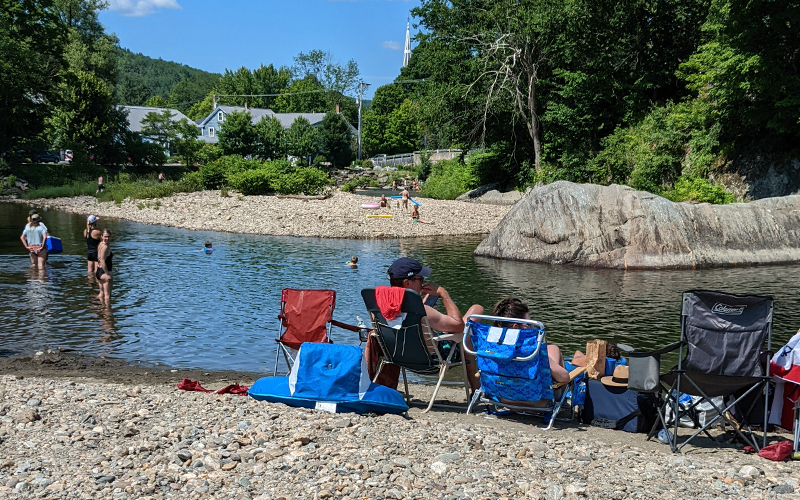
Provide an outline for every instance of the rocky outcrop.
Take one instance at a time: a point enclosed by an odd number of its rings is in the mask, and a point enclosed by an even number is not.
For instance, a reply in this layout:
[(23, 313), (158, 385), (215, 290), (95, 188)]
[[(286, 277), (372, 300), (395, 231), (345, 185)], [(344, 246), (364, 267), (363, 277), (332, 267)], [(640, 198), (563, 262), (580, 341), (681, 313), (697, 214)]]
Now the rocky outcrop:
[(533, 190), (517, 204), (475, 251), (476, 255), (535, 262), (625, 269), (698, 268), (721, 266), (791, 263), (800, 263), (800, 196), (796, 195), (727, 205), (675, 203), (661, 197), (620, 185), (602, 186), (559, 181)]
[(496, 183), (482, 186), (467, 192), (455, 199), (458, 201), (464, 201), (471, 202), (494, 205), (504, 205), (508, 206), (513, 205), (522, 198), (523, 194), (518, 191), (501, 192), (496, 189), (500, 186)]

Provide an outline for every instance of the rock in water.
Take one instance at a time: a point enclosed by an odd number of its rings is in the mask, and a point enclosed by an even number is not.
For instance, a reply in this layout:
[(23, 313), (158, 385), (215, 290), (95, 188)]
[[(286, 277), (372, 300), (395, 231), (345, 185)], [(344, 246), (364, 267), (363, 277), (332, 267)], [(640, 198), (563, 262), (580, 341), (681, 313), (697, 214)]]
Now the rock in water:
[(800, 196), (795, 195), (727, 205), (675, 203), (656, 195), (619, 185), (603, 186), (560, 181), (533, 190), (515, 206), (475, 251), (476, 255), (535, 262), (624, 269), (695, 268), (722, 266), (789, 263), (800, 263)]

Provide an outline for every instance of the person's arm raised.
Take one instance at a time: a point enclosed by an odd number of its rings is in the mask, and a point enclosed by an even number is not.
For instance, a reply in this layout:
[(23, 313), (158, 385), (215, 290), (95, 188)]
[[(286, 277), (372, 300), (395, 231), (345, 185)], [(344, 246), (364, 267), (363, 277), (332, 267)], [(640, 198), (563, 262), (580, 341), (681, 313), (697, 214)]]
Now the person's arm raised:
[(432, 307), (425, 306), (426, 311), (431, 328), (436, 331), (448, 333), (462, 333), (464, 328), (464, 323), (458, 308), (450, 296), (446, 289), (431, 282), (423, 287), (423, 294), (427, 293), (434, 295), (439, 296), (445, 308), (446, 314), (442, 314)]

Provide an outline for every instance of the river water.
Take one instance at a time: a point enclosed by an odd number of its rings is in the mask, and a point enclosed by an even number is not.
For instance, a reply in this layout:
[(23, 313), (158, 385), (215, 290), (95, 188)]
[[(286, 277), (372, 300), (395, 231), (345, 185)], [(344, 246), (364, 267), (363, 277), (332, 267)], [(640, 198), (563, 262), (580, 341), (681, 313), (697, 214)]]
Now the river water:
[[(138, 362), (182, 368), (272, 372), (278, 328), (278, 314), (281, 288), (332, 288), (338, 293), (334, 319), (355, 325), (357, 315), (368, 321), (359, 290), (387, 283), (386, 268), (399, 256), (412, 256), (435, 270), (431, 279), (446, 287), (463, 312), (473, 302), (489, 307), (503, 296), (517, 296), (529, 304), (532, 317), (545, 323), (549, 340), (560, 345), (565, 353), (584, 346), (587, 340), (601, 338), (627, 343), (641, 349), (660, 346), (679, 338), (681, 291), (692, 289), (713, 289), (730, 292), (772, 295), (775, 299), (774, 344), (783, 345), (800, 326), (800, 298), (793, 288), (800, 280), (800, 266), (733, 268), (695, 271), (619, 271), (501, 261), (471, 255), (481, 237), (454, 237), (407, 240), (350, 240), (280, 237), (194, 231), (147, 225), (120, 220), (100, 220), (99, 227), (113, 230), (114, 282), (110, 309), (96, 301), (97, 287), (87, 276), (83, 231), (86, 217), (50, 210), (41, 212), (51, 234), (62, 238), (65, 253), (51, 256), (51, 265), (44, 273), (30, 269), (27, 254), (19, 240), (29, 206), (0, 202), (0, 355), (60, 346)], [(357, 334), (333, 328), (333, 340), (338, 343), (358, 344)], [(360, 257), (357, 270), (344, 266), (352, 254)], [(199, 251), (209, 239), (215, 250), (211, 256)]]

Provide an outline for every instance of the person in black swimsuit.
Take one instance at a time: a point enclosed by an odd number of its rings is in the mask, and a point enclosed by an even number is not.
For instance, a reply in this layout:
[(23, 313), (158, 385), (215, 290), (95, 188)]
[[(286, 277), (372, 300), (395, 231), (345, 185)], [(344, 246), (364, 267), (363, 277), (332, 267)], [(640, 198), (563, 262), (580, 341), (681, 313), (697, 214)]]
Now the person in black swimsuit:
[(98, 297), (102, 303), (110, 304), (110, 295), (112, 283), (112, 265), (113, 253), (110, 248), (110, 242), (111, 234), (109, 230), (105, 229), (102, 234), (100, 243), (98, 246), (98, 257), (97, 268), (95, 272), (96, 277), (100, 286), (100, 291)]
[(88, 263), (87, 272), (94, 275), (97, 268), (98, 255), (97, 257), (98, 247), (101, 241), (101, 231), (96, 228), (96, 222), (100, 219), (92, 214), (87, 217), (87, 226), (83, 233), (87, 244), (87, 255)]

